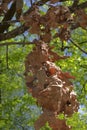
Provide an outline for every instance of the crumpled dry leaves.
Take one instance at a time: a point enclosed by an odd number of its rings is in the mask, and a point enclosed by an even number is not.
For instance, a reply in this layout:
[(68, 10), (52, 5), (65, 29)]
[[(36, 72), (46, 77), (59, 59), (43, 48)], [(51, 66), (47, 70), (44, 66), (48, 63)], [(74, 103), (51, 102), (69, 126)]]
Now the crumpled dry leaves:
[[(32, 10), (30, 10), (29, 15), (27, 12), (27, 14), (20, 17), (20, 21), (24, 21), (26, 26), (30, 27), (29, 30), (30, 33), (33, 34), (38, 34), (40, 36), (40, 40), (44, 40), (43, 41), (48, 43), (52, 40), (52, 36), (51, 31), (53, 29), (58, 29), (58, 34), (57, 32), (56, 37), (58, 37), (63, 41), (65, 40), (66, 41), (70, 39), (71, 35), (71, 27), (73, 24), (77, 24), (84, 29), (86, 29), (87, 27), (87, 15), (84, 10), (76, 10), (74, 16), (73, 16), (68, 7), (62, 5), (50, 6), (46, 13), (47, 14), (41, 15), (40, 12), (39, 7), (37, 5), (33, 5)], [(51, 0), (51, 3), (54, 3), (60, 1), (58, 0)], [(44, 28), (43, 30), (41, 27), (42, 25)], [(48, 28), (48, 32), (47, 30)]]
[[(25, 21), (25, 25), (28, 26), (30, 26), (29, 32), (33, 34), (37, 34), (41, 37), (39, 38), (45, 42), (50, 42), (52, 38), (51, 29), (54, 28), (54, 29), (59, 27), (63, 24), (67, 22), (67, 21), (71, 16), (71, 14), (68, 7), (62, 6), (54, 6), (56, 7), (52, 6), (50, 7), (44, 16), (40, 14), (39, 7), (35, 5), (32, 7), (32, 11), (31, 9), (30, 13), (20, 17), (20, 21)], [(64, 33), (61, 35), (63, 35), (62, 37), (64, 36), (65, 37), (61, 39), (68, 40), (68, 38), (71, 38), (67, 36), (67, 39), (64, 35), (68, 35)], [(40, 27), (41, 25), (44, 26), (44, 30)], [(61, 34), (63, 32), (62, 30)]]
[(80, 10), (82, 9), (76, 11), (76, 13), (77, 16), (75, 18), (76, 21), (79, 25), (81, 27), (84, 29), (87, 29), (87, 15), (84, 10)]
[[(53, 112), (45, 110), (44, 111), (41, 115), (37, 121), (36, 120), (34, 127), (35, 125), (35, 130), (40, 130), (40, 128), (44, 126), (46, 123), (47, 121), (52, 129), (53, 130), (71, 130), (71, 128), (67, 126), (66, 121), (65, 120), (61, 120), (57, 118), (57, 115)], [(39, 125), (38, 126), (38, 124), (39, 124)]]
[[(68, 73), (69, 72), (64, 73), (58, 66), (56, 66), (53, 60), (53, 58), (57, 57), (56, 60), (57, 60), (59, 56), (59, 59), (63, 59), (64, 58), (58, 55), (54, 52), (52, 52), (51, 48), (45, 43), (42, 41), (35, 41), (36, 46), (35, 47), (32, 52), (27, 55), (25, 62), (25, 76), (26, 84), (30, 93), (32, 94), (32, 96), (36, 98), (38, 103), (42, 106), (43, 112), (43, 113), (40, 117), (36, 122), (35, 125), (35, 129), (38, 130), (40, 129), (38, 128), (44, 125), (44, 124), (44, 120), (48, 121), (51, 127), (55, 130), (59, 128), (59, 130), (62, 130), (62, 128), (67, 129), (65, 130), (71, 129), (66, 125), (64, 120), (60, 121), (58, 119), (57, 120), (55, 114), (52, 118), (51, 116), (52, 119), (54, 118), (57, 123), (61, 122), (61, 125), (59, 126), (54, 123), (54, 120), (51, 120), (50, 119), (49, 111), (50, 113), (51, 114), (56, 113), (57, 115), (63, 112), (65, 114), (70, 117), (73, 113), (78, 111), (78, 109), (79, 103), (78, 103), (76, 95), (73, 89), (73, 85), (71, 81), (68, 79), (73, 79), (75, 78)], [(43, 125), (40, 126), (39, 122)], [(46, 120), (45, 118), (46, 116)]]

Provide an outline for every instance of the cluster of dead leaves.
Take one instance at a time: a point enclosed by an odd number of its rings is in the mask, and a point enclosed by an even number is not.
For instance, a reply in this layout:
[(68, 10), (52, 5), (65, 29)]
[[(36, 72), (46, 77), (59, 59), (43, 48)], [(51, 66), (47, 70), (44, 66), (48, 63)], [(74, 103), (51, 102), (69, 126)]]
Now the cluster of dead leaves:
[(81, 10), (80, 9), (75, 12), (75, 16), (73, 16), (68, 7), (60, 5), (56, 6), (50, 6), (45, 15), (41, 15), (40, 12), (39, 7), (37, 5), (33, 5), (35, 6), (32, 6), (32, 9), (29, 14), (27, 14), (23, 16), (21, 16), (20, 21), (24, 20), (26, 25), (26, 26), (30, 27), (29, 32), (33, 34), (38, 34), (40, 37), (40, 39), (46, 42), (50, 42), (51, 41), (53, 37), (52, 38), (51, 30), (56, 29), (58, 29), (58, 32), (56, 33), (56, 37), (59, 37), (63, 42), (63, 40), (67, 41), (70, 38), (71, 34), (70, 36), (71, 32), (71, 29), (70, 29), (73, 24), (77, 24), (81, 27), (85, 29), (86, 29), (87, 25), (87, 13), (86, 15), (85, 11)]
[(40, 130), (41, 127), (45, 126), (45, 125), (48, 121), (50, 128), (51, 126), (52, 130), (71, 130), (71, 128), (69, 125), (68, 127), (65, 120), (62, 120), (58, 119), (57, 115), (50, 111), (44, 111), (41, 115), (37, 121), (36, 120), (34, 127), (35, 125), (35, 130)]
[[(37, 3), (32, 5), (33, 6), (29, 9), (28, 13), (24, 13), (24, 15), (22, 15), (23, 11), (22, 9), (23, 7), (23, 0), (2, 0), (0, 4), (0, 15), (7, 13), (9, 9), (8, 8), (9, 3), (16, 3), (16, 9), (15, 11), (16, 15), (15, 15), (17, 20), (24, 21), (26, 26), (29, 27), (29, 32), (32, 34), (38, 34), (40, 38), (40, 40), (43, 40), (45, 42), (50, 42), (53, 38), (58, 37), (63, 41), (65, 40), (66, 41), (70, 39), (71, 35), (71, 30), (73, 26), (78, 25), (78, 27), (82, 27), (83, 29), (87, 29), (87, 15), (85, 11), (81, 9), (76, 10), (72, 15), (72, 11), (71, 13), (70, 8), (66, 6), (60, 5), (52, 6), (54, 5), (49, 5), (49, 9), (47, 10), (46, 14), (42, 15), (41, 16), (40, 9)], [(50, 2), (51, 4), (55, 4), (57, 2), (63, 1), (61, 0), (51, 0)], [(53, 36), (51, 30), (54, 30), (52, 29), (56, 29), (56, 33), (57, 32), (55, 36)]]
[[(55, 130), (55, 127), (57, 127), (52, 120), (50, 122), (49, 113), (48, 115), (49, 111), (52, 115), (52, 113), (56, 113), (57, 115), (62, 112), (68, 116), (71, 116), (73, 113), (78, 111), (78, 107), (79, 105), (77, 100), (76, 95), (73, 89), (73, 85), (70, 79), (74, 79), (75, 78), (68, 73), (69, 72), (64, 73), (59, 67), (55, 65), (54, 61), (62, 59), (66, 59), (67, 57), (60, 56), (58, 55), (54, 52), (52, 50), (47, 44), (42, 41), (36, 41), (38, 40), (34, 41), (36, 46), (34, 48), (32, 52), (27, 55), (25, 62), (25, 76), (26, 84), (28, 88), (29, 92), (31, 92), (33, 97), (34, 97), (37, 99), (37, 103), (39, 103), (42, 107), (44, 115), (46, 115), (43, 117), (44, 116), (40, 116), (43, 118), (38, 118), (40, 119), (36, 121), (35, 126), (36, 130), (38, 130), (39, 123), (38, 123), (40, 120), (41, 124), (45, 124), (42, 122), (45, 120), (45, 116), (46, 116), (47, 116), (47, 120), (52, 126), (53, 130)], [(62, 123), (61, 121), (62, 126), (59, 127), (63, 127), (64, 127), (65, 121), (63, 121)], [(55, 116), (54, 115), (55, 120), (57, 120), (58, 121)], [(43, 120), (41, 119), (44, 118)], [(62, 130), (61, 128), (59, 129)]]
[[(71, 14), (68, 7), (62, 6), (55, 6), (55, 7), (53, 6), (49, 8), (45, 15), (41, 15), (39, 9), (39, 7), (35, 5), (32, 8), (31, 12), (29, 14), (25, 15), (20, 18), (20, 21), (24, 20), (26, 24), (26, 26), (30, 26), (29, 32), (33, 34), (38, 34), (40, 37), (40, 39), (46, 42), (50, 42), (51, 38), (52, 40), (51, 30), (54, 29), (58, 28), (59, 26), (62, 29), (65, 28), (65, 24), (67, 21), (71, 16)], [(62, 39), (65, 39), (66, 40), (70, 37), (70, 33), (68, 36), (68, 33), (67, 33), (67, 39), (66, 37), (66, 36), (64, 36), (65, 38)], [(60, 39), (61, 39), (63, 38), (61, 37), (60, 37), (61, 33), (60, 31), (58, 32)], [(66, 34), (62, 31), (62, 35), (64, 35)], [(69, 25), (67, 23), (67, 29)], [(66, 28), (66, 32), (67, 32), (69, 32), (67, 30)], [(62, 28), (61, 27), (62, 24)]]
[(76, 11), (76, 15), (75, 18), (74, 18), (77, 24), (84, 29), (87, 29), (87, 15), (84, 10), (81, 9)]

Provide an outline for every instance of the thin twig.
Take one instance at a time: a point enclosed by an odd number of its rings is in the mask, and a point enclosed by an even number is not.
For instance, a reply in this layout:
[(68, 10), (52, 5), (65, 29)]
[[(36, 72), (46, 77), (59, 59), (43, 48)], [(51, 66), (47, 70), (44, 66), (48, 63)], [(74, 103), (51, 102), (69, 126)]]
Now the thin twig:
[(8, 45), (6, 45), (6, 68), (8, 69), (9, 68), (8, 61)]
[(32, 0), (30, 0), (30, 1), (31, 7), (33, 3)]
[(81, 88), (81, 93), (83, 90), (86, 94), (86, 88), (87, 80), (86, 80), (83, 85), (82, 90)]
[(66, 49), (72, 48), (69, 46), (64, 46), (64, 42), (62, 40), (62, 43), (60, 44), (62, 44), (60, 49), (62, 50), (60, 51), (64, 51)]
[(73, 4), (72, 7), (76, 7), (78, 5), (79, 1), (80, 0), (73, 0)]
[(27, 45), (34, 44), (34, 42), (6, 42), (4, 43), (0, 43), (0, 47), (5, 46), (6, 46), (9, 45), (7, 46), (12, 45)]
[(11, 24), (18, 22), (21, 22), (18, 20), (10, 20), (6, 21), (2, 21), (0, 24), (0, 25)]
[(0, 87), (0, 105), (2, 102), (2, 92)]
[(76, 43), (71, 39), (70, 38), (70, 42), (74, 44), (72, 45), (74, 45), (81, 51), (86, 54), (87, 54), (87, 52), (84, 50)]
[(61, 47), (61, 51), (64, 51), (64, 42), (62, 40), (62, 42), (61, 45), (62, 43)]
[(80, 44), (87, 43), (87, 41), (83, 41), (79, 43), (77, 44)]

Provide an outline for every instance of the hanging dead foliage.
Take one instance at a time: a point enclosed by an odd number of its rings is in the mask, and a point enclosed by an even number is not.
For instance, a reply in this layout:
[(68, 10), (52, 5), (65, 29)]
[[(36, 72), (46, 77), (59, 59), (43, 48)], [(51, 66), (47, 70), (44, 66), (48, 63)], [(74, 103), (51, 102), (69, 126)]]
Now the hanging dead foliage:
[(67, 57), (60, 56), (58, 55), (54, 52), (51, 49), (47, 44), (42, 41), (35, 41), (36, 46), (34, 48), (32, 52), (27, 55), (25, 62), (25, 76), (26, 84), (30, 93), (32, 94), (32, 96), (36, 98), (38, 103), (41, 105), (43, 112), (43, 113), (35, 123), (35, 129), (38, 130), (43, 126), (44, 126), (47, 121), (53, 130), (70, 130), (71, 128), (66, 125), (66, 121), (64, 120), (60, 120), (56, 118), (58, 114), (63, 113), (68, 116), (71, 116), (73, 113), (78, 111), (78, 109), (79, 105), (77, 100), (76, 95), (73, 89), (73, 85), (70, 79), (74, 79), (75, 78), (68, 73), (69, 72), (64, 73), (59, 67), (55, 65), (54, 61), (67, 58)]
[[(67, 23), (71, 17), (71, 14), (69, 8), (64, 6), (54, 6), (56, 7), (52, 6), (50, 7), (47, 12), (44, 16), (40, 14), (39, 7), (35, 5), (32, 8), (32, 9), (29, 14), (29, 15), (27, 14), (23, 16), (21, 16), (20, 21), (24, 19), (25, 23), (26, 21), (26, 26), (30, 26), (29, 32), (33, 34), (37, 34), (40, 35), (40, 39), (45, 42), (50, 42), (52, 38), (51, 30), (52, 28), (54, 29), (59, 27), (60, 29), (61, 30), (59, 35), (62, 35), (60, 36), (59, 36), (61, 40), (65, 40), (67, 41), (70, 37), (70, 32), (68, 28), (71, 27), (67, 24), (68, 25), (65, 30), (65, 23)], [(64, 27), (63, 29), (61, 25), (64, 25)]]
[(76, 11), (76, 18), (75, 16), (76, 20), (76, 21), (79, 25), (81, 27), (84, 29), (87, 29), (87, 15), (84, 10), (80, 10), (82, 9)]
[[(62, 41), (64, 40), (66, 41), (70, 39), (71, 34), (72, 30), (77, 28), (80, 27), (86, 30), (87, 28), (87, 14), (85, 9), (87, 8), (87, 1), (79, 3), (79, 1), (78, 0), (74, 1), (73, 2), (71, 6), (63, 6), (65, 5), (60, 3), (62, 2), (62, 3), (66, 1), (67, 0), (38, 0), (40, 1), (32, 0), (28, 1), (30, 2), (29, 9), (25, 12), (23, 12), (23, 6), (26, 5), (22, 3), (25, 1), (21, 0), (1, 0), (0, 3), (0, 14), (1, 18), (0, 31), (1, 32), (0, 37), (0, 41), (9, 39), (17, 36), (23, 33), (28, 29), (31, 34), (38, 34), (41, 40), (42, 40), (45, 42), (49, 42), (53, 39), (51, 30), (55, 29), (58, 31), (58, 35), (55, 36), (59, 37)], [(7, 33), (4, 32), (7, 31), (9, 27), (9, 26), (13, 26), (11, 24), (16, 22), (20, 22), (21, 28), (16, 27), (18, 28), (17, 29), (13, 31), (12, 29), (11, 34), (13, 34), (14, 35), (10, 35), (10, 31)], [(45, 4), (47, 4), (48, 7), (47, 11), (42, 14), (41, 7)], [(25, 23), (24, 24), (24, 26), (21, 25), (21, 22)], [(8, 24), (6, 27), (3, 25), (7, 23)], [(17, 18), (14, 20), (12, 19)], [(65, 28), (66, 25), (66, 30)], [(48, 30), (50, 31), (47, 31)]]
[[(45, 15), (41, 15), (39, 9), (40, 8), (36, 5), (35, 4), (32, 8), (32, 9), (29, 14), (29, 15), (27, 14), (21, 17), (20, 20), (20, 21), (24, 19), (25, 22), (28, 27), (30, 26), (29, 32), (33, 34), (37, 34), (39, 35), (41, 40), (45, 42), (50, 42), (52, 40), (52, 36), (51, 31), (53, 29), (58, 29), (58, 34), (55, 36), (58, 37), (63, 41), (67, 41), (69, 40), (71, 36), (71, 31), (73, 31), (69, 28), (74, 25), (77, 24), (81, 27), (85, 29), (86, 29), (87, 25), (87, 14), (82, 10), (76, 10), (75, 13), (76, 14), (74, 18), (72, 14), (73, 13), (71, 13), (69, 8), (65, 6), (61, 5), (54, 6), (50, 6)], [(58, 1), (54, 1), (54, 3), (56, 2)], [(53, 2), (52, 0), (51, 2)]]

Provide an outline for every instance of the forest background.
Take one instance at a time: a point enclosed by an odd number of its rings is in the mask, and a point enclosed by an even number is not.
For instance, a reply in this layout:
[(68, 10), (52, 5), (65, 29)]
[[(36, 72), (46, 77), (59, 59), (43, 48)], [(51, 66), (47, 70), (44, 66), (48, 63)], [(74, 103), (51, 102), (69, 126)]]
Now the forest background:
[[(73, 114), (73, 116), (68, 119), (67, 118), (67, 123), (72, 126), (73, 130), (86, 130), (87, 128), (87, 1), (85, 0), (75, 0), (77, 1), (71, 0), (59, 0), (61, 1), (55, 0), (55, 2), (52, 0), (50, 4), (48, 0), (39, 1), (37, 0), (23, 0), (25, 1), (19, 0), (1, 0), (0, 3), (0, 99), (1, 105), (0, 103), (0, 108), (2, 112), (1, 115), (0, 128), (3, 130), (33, 130), (33, 124), (40, 114), (42, 112), (41, 107), (36, 105), (36, 101), (32, 96), (32, 95), (28, 93), (27, 88), (25, 82), (24, 73), (25, 69), (24, 64), (25, 58), (30, 51), (31, 53), (33, 46), (34, 48), (33, 41), (34, 39), (38, 39), (40, 37), (36, 34), (32, 34), (32, 30), (29, 29), (29, 26), (26, 26), (27, 20), (23, 20), (23, 16), (25, 18), (26, 14), (30, 15), (29, 14), (29, 13), (34, 3), (35, 4), (39, 6), (40, 13), (41, 15), (45, 15), (45, 14), (51, 5), (61, 5), (68, 6), (71, 10), (72, 14), (75, 15), (74, 9), (83, 9), (85, 13), (82, 13), (82, 17), (78, 18), (76, 22), (71, 29), (71, 34), (70, 39), (72, 40), (67, 39), (63, 39), (60, 37), (55, 37), (51, 39), (50, 44), (51, 45), (55, 47), (54, 50), (55, 52), (61, 55), (70, 56), (70, 58), (63, 60), (58, 61), (56, 64), (61, 67), (61, 68), (64, 72), (68, 71), (69, 72), (74, 76), (75, 76), (75, 80), (72, 81), (75, 87), (74, 90), (75, 90), (77, 94), (78, 100), (80, 104), (78, 113)], [(52, 36), (54, 36), (56, 30), (52, 30)], [(62, 119), (62, 114), (61, 117)]]

